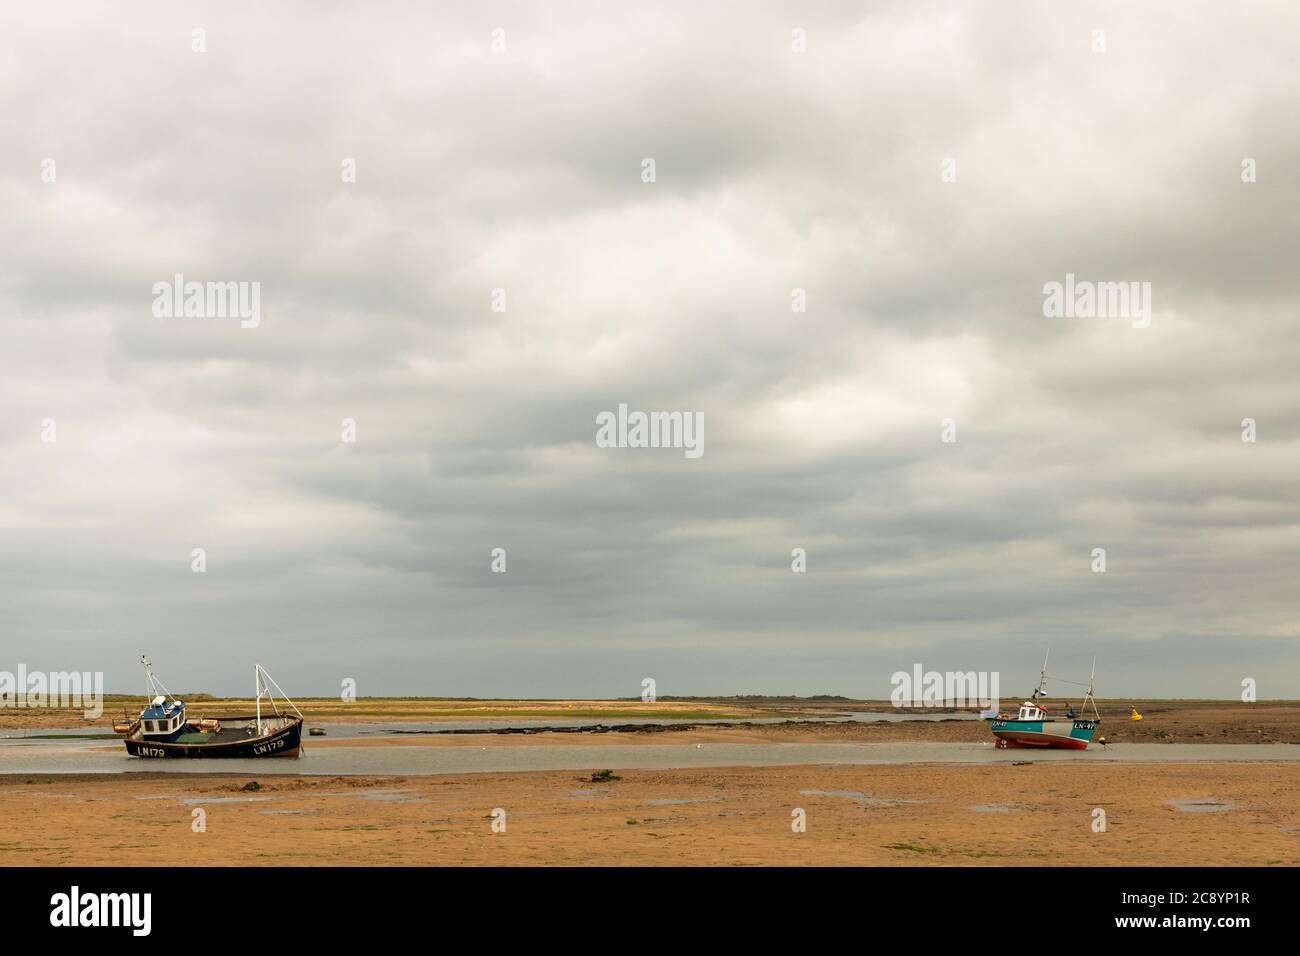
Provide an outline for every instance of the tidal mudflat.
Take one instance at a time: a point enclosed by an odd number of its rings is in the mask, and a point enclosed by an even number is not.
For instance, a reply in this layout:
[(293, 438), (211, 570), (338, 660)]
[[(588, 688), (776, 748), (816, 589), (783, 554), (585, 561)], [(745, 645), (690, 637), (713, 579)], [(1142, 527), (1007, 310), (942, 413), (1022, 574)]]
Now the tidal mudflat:
[[(331, 777), (161, 774), (0, 776), (0, 864), (227, 865), (266, 863), (364, 865), (600, 864), (869, 865), (1300, 865), (1300, 763), (1032, 763), (694, 768), (669, 770), (557, 771), (366, 777)], [(791, 828), (801, 809), (806, 831)], [(1105, 832), (1096, 830), (1099, 809), (1104, 814)], [(1217, 812), (1187, 812), (1210, 803)]]

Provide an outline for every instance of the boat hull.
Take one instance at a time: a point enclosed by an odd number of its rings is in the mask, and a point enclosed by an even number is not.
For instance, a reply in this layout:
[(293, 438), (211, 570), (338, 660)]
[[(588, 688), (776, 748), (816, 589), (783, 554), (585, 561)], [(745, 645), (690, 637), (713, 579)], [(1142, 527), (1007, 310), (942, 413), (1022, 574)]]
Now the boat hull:
[(1007, 718), (994, 718), (991, 722), (991, 731), (998, 740), (998, 747), (1034, 747), (1085, 750), (1092, 740), (1100, 721), (1080, 719), (1019, 720)]
[(149, 758), (234, 758), (299, 757), (301, 749), (302, 718), (288, 718), (286, 725), (267, 734), (238, 740), (201, 743), (160, 742), (131, 736), (124, 741), (130, 756)]

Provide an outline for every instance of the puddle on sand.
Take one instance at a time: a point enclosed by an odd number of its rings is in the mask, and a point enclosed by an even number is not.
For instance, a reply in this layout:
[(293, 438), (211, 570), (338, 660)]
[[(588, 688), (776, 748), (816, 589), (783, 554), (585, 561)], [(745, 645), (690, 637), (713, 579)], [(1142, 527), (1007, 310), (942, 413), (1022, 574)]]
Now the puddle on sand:
[(976, 805), (968, 807), (969, 810), (979, 813), (989, 813), (1008, 812), (1021, 809), (1017, 806), (1008, 804), (991, 804), (987, 805)]
[(652, 806), (672, 806), (698, 804), (706, 803), (721, 802), (724, 798), (716, 796), (710, 797), (688, 798), (671, 798), (655, 799), (647, 801), (647, 805)]
[(379, 788), (376, 789), (327, 792), (319, 795), (329, 797), (350, 797), (374, 801), (405, 803), (426, 803), (430, 801), (405, 796), (412, 791), (404, 789), (387, 789)]
[(858, 791), (838, 790), (834, 791), (812, 790), (800, 790), (801, 795), (849, 799), (862, 805), (885, 806), (894, 806), (919, 802), (908, 800), (880, 798), (873, 797)]
[(1213, 797), (1207, 797), (1199, 800), (1169, 800), (1169, 804), (1179, 811), (1188, 812), (1206, 812), (1210, 813), (1227, 811), (1233, 809), (1233, 805), (1229, 803), (1220, 801)]
[(252, 802), (268, 801), (274, 798), (269, 796), (245, 797), (232, 796), (228, 797), (192, 798), (179, 800), (178, 802), (183, 805), (201, 805)]
[(177, 799), (175, 795), (165, 794), (148, 794), (144, 795), (135, 795), (134, 800), (173, 800), (182, 805), (202, 805), (218, 803), (230, 803), (264, 801), (274, 799), (270, 796), (248, 797), (239, 796), (219, 797), (200, 797)]

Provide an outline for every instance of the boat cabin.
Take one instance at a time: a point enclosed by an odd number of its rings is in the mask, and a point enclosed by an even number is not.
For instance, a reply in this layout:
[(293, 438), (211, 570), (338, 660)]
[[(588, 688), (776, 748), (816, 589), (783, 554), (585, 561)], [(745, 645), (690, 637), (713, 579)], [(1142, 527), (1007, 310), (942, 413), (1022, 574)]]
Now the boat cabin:
[(1045, 719), (1047, 715), (1045, 710), (1034, 702), (1026, 701), (1020, 707), (1017, 719), (1023, 721), (1037, 721)]
[(142, 736), (160, 739), (172, 739), (184, 731), (186, 727), (185, 704), (178, 700), (169, 701), (163, 696), (157, 696), (152, 700), (150, 705), (141, 712), (140, 720)]

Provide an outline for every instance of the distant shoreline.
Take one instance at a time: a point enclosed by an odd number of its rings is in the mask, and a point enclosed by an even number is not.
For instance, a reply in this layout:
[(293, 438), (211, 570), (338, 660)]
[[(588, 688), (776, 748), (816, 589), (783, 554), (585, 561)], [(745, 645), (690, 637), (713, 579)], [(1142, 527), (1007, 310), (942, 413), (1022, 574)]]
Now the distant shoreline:
[[(512, 725), (522, 728), (518, 735), (562, 739), (581, 732), (565, 728), (546, 733), (547, 722), (575, 720), (620, 727), (616, 732), (638, 740), (656, 733), (656, 727), (632, 727), (629, 722), (642, 720), (676, 730), (684, 721), (723, 738), (749, 732), (792, 742), (831, 741), (971, 741), (989, 738), (983, 721), (900, 720), (877, 722), (835, 720), (837, 715), (871, 713), (924, 716), (971, 714), (970, 708), (895, 708), (885, 701), (822, 701), (792, 705), (793, 698), (781, 698), (768, 705), (735, 706), (712, 698), (641, 701), (546, 701), (427, 698), (362, 698), (350, 703), (334, 699), (303, 699), (296, 702), (312, 726), (354, 724), (403, 726), (414, 723), (483, 722), (502, 732)], [(1097, 701), (1102, 720), (1101, 734), (1111, 742), (1256, 743), (1300, 743), (1300, 701), (1265, 701), (1149, 700)], [(110, 728), (125, 713), (133, 718), (139, 711), (140, 697), (106, 699), (102, 716), (89, 721), (77, 710), (0, 708), (0, 732)], [(192, 716), (252, 713), (254, 702), (248, 699), (201, 699), (189, 701)], [(1134, 709), (1145, 718), (1139, 722), (1128, 719)], [(764, 726), (753, 726), (756, 720), (780, 722)], [(714, 721), (727, 721), (731, 726), (706, 725)]]

